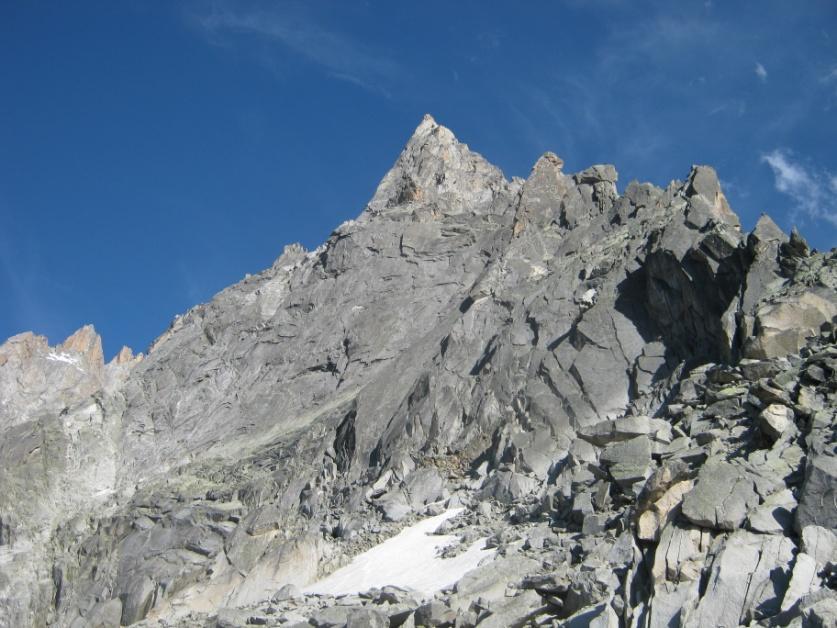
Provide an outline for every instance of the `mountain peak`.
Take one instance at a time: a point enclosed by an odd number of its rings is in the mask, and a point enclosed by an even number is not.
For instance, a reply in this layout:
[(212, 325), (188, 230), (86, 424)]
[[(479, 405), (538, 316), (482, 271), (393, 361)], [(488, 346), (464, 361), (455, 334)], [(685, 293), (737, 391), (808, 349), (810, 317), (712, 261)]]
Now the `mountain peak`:
[[(738, 625), (742, 618), (796, 624), (834, 599), (804, 593), (828, 567), (837, 519), (833, 441), (837, 304), (837, 254), (812, 252), (797, 233), (787, 237), (766, 217), (746, 239), (736, 230), (714, 170), (700, 166), (668, 189), (633, 182), (619, 196), (616, 169), (604, 163), (567, 175), (554, 152), (542, 155), (526, 181), (507, 182), (502, 173), (427, 115), (417, 127), (360, 220), (349, 221), (312, 253), (290, 244), (270, 269), (237, 283), (177, 319), (144, 359), (125, 349), (101, 372), (101, 343), (93, 327), (84, 327), (56, 348), (27, 333), (0, 346), (0, 626), (170, 625), (276, 626), (288, 619), (312, 625), (525, 625), (618, 625), (623, 618), (644, 625)], [(450, 563), (427, 589), (406, 590), (401, 571), (425, 579), (441, 546), (423, 549), (434, 515), (449, 519)], [(317, 577), (344, 564), (331, 581)]]
[(430, 114), (426, 114), (408, 141), (395, 164), (381, 182), (369, 206), (372, 213), (392, 212), (394, 208), (412, 210), (420, 206), (432, 206), (435, 212), (457, 214), (470, 210), (479, 213), (488, 211), (495, 196), (494, 191), (508, 185), (501, 171), (457, 139), (451, 130), (439, 124)]
[(405, 150), (412, 146), (416, 146), (420, 147), (425, 145), (450, 146), (461, 145), (453, 132), (448, 128), (438, 123), (433, 116), (426, 113), (408, 141)]
[(422, 119), (415, 131), (414, 135), (422, 133), (429, 129), (432, 129), (439, 126), (434, 117), (431, 114), (427, 113), (422, 117)]

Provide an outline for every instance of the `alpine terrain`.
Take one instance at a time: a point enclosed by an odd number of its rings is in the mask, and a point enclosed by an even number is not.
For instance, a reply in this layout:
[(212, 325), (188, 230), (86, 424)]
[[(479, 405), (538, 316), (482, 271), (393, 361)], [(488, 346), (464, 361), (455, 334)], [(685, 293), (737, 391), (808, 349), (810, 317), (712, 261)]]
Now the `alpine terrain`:
[(526, 180), (510, 179), (426, 115), (359, 218), (342, 223), (316, 251), (290, 244), (273, 265), (180, 315), (143, 356), (126, 349), (105, 365), (97, 332), (85, 326), (56, 347), (31, 332), (11, 337), (0, 348), (0, 626), (116, 627), (121, 626), (598, 626), (602, 627), (833, 626), (837, 623), (837, 328), (837, 251), (813, 252), (798, 233), (784, 234), (767, 215), (747, 234), (728, 205), (713, 168), (697, 165), (664, 189), (633, 181), (619, 193), (615, 167), (601, 164), (570, 174), (556, 154), (543, 154)]

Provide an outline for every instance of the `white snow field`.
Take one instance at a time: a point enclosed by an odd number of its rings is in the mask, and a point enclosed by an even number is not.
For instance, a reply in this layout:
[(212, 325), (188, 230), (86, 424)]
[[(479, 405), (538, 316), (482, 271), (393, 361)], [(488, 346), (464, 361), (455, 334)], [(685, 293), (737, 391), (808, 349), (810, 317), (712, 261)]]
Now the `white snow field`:
[(459, 540), (455, 535), (436, 535), (432, 534), (443, 522), (457, 515), (463, 509), (457, 508), (423, 520), (403, 530), (395, 536), (357, 556), (350, 563), (323, 579), (309, 585), (303, 589), (305, 593), (340, 595), (353, 594), (388, 585), (414, 589), (428, 596), (455, 583), (467, 572), (474, 568), (484, 559), (494, 555), (496, 549), (484, 549), (485, 538), (475, 541), (463, 552), (453, 557), (445, 558), (438, 557), (439, 551)]

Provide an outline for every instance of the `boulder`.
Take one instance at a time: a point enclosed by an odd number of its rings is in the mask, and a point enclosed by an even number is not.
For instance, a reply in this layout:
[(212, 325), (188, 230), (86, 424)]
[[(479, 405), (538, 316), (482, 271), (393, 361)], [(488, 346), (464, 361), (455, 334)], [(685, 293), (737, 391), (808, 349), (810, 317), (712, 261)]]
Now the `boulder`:
[(768, 535), (758, 535), (740, 530), (720, 541), (709, 569), (709, 577), (705, 592), (686, 626), (735, 626), (778, 613), (790, 580), (791, 564), (795, 548), (792, 541), (784, 537)]
[(760, 359), (781, 357), (798, 352), (805, 344), (807, 338), (819, 335), (821, 326), (825, 323), (830, 323), (837, 315), (837, 306), (833, 298), (826, 298), (809, 290), (794, 298), (764, 305), (756, 311), (754, 335), (745, 344), (745, 357)]
[(664, 527), (660, 535), (659, 541), (654, 549), (653, 562), (651, 569), (652, 581), (655, 586), (666, 581), (672, 582), (695, 581), (699, 580), (711, 540), (710, 534), (705, 530), (689, 526), (685, 526), (672, 522)]
[(651, 475), (652, 455), (652, 442), (646, 434), (627, 440), (609, 443), (600, 455), (600, 461), (609, 467), (609, 471), (614, 480), (623, 488), (628, 488), (647, 479)]
[(796, 514), (796, 529), (799, 531), (810, 525), (820, 526), (832, 530), (837, 529), (837, 456), (822, 454), (809, 456), (805, 466), (805, 476), (798, 508)]
[(599, 446), (607, 445), (608, 443), (622, 441), (649, 434), (663, 426), (667, 422), (656, 419), (652, 419), (647, 416), (631, 416), (612, 420), (601, 421), (579, 429), (577, 433), (578, 437)]
[(122, 605), (121, 612), (121, 625), (129, 625), (135, 623), (144, 618), (155, 602), (157, 590), (157, 585), (149, 577), (139, 574), (128, 580), (120, 596)]
[(415, 612), (414, 618), (416, 627), (431, 627), (452, 625), (456, 618), (456, 612), (443, 602), (437, 600), (433, 600), (418, 607)]
[(789, 489), (784, 489), (767, 497), (763, 503), (750, 511), (747, 517), (749, 529), (755, 532), (770, 534), (790, 534), (793, 528), (794, 513), (797, 507), (797, 502), (792, 493)]
[(837, 565), (837, 535), (830, 529), (815, 525), (808, 525), (803, 528), (801, 533), (802, 543), (802, 550), (815, 559), (818, 566), (818, 571), (823, 570), (829, 563)]
[(653, 595), (650, 600), (650, 610), (648, 617), (647, 628), (669, 628), (673, 626), (685, 626), (687, 618), (696, 605), (699, 598), (699, 582), (695, 580), (687, 580), (680, 582), (673, 582), (665, 581), (657, 584), (654, 588)]
[(684, 480), (674, 484), (657, 500), (639, 515), (637, 522), (637, 536), (640, 540), (651, 541), (656, 541), (662, 528), (679, 514), (679, 508), (684, 496), (692, 490), (694, 482), (690, 480)]
[(569, 617), (561, 624), (567, 628), (619, 628), (619, 619), (609, 603), (602, 603), (594, 606), (585, 608), (580, 610)]
[(771, 404), (760, 413), (759, 418), (759, 425), (762, 431), (771, 441), (775, 441), (779, 439), (794, 427), (794, 411), (782, 404)]
[(317, 628), (342, 628), (346, 626), (350, 616), (354, 610), (349, 606), (344, 606), (332, 606), (319, 610), (312, 615), (310, 619), (310, 623)]
[(526, 496), (532, 493), (537, 486), (537, 480), (519, 473), (511, 471), (504, 471), (500, 470), (490, 475), (487, 479), (481, 491), (482, 498), (491, 497), (502, 503), (510, 504), (519, 502)]
[(70, 628), (117, 628), (121, 625), (122, 605), (121, 600), (117, 599), (111, 599), (96, 604), (81, 621), (74, 622)]
[(781, 611), (787, 611), (793, 607), (801, 598), (810, 594), (819, 589), (821, 585), (821, 581), (817, 574), (817, 562), (813, 557), (803, 552), (797, 554), (790, 581), (781, 604)]
[(436, 470), (432, 468), (420, 468), (411, 473), (407, 478), (404, 484), (404, 490), (408, 496), (408, 500), (413, 509), (418, 510), (422, 506), (438, 500), (443, 497), (444, 485), (444, 481)]
[(490, 607), (488, 616), (480, 620), (478, 625), (487, 628), (506, 628), (510, 626), (524, 626), (547, 610), (540, 597), (534, 590), (524, 590), (515, 595), (504, 598)]
[(710, 460), (701, 468), (694, 489), (685, 496), (682, 508), (683, 515), (695, 525), (724, 530), (736, 530), (744, 520), (749, 509), (757, 505), (759, 500), (754, 487), (754, 479), (746, 470), (730, 463)]
[(401, 489), (394, 489), (385, 495), (376, 502), (383, 515), (385, 521), (398, 522), (403, 520), (412, 512), (412, 508), (407, 497)]
[(390, 618), (382, 610), (366, 607), (352, 609), (347, 618), (345, 625), (346, 628), (390, 628)]

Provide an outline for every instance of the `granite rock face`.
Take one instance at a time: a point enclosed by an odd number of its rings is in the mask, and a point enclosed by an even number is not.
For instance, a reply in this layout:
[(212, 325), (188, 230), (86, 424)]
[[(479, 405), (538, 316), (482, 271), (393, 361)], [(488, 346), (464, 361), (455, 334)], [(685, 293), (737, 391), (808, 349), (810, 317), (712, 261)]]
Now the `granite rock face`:
[[(358, 218), (344, 223), (314, 252), (290, 244), (274, 264), (178, 317), (142, 357), (125, 350), (106, 366), (94, 329), (85, 327), (56, 348), (31, 333), (15, 336), (0, 347), (0, 624), (17, 626), (244, 625), (591, 625), (614, 626), (785, 625), (834, 619), (835, 442), (837, 254), (811, 252), (797, 233), (786, 236), (767, 216), (744, 234), (711, 168), (699, 165), (664, 189), (632, 181), (620, 195), (614, 166), (597, 165), (571, 175), (553, 152), (540, 157), (527, 180), (511, 180), (427, 116)], [(480, 538), (496, 558), (432, 597), (387, 586), (338, 598), (300, 591), (419, 518), (452, 508), (464, 510), (443, 526), (464, 544), (444, 550), (453, 556)]]

